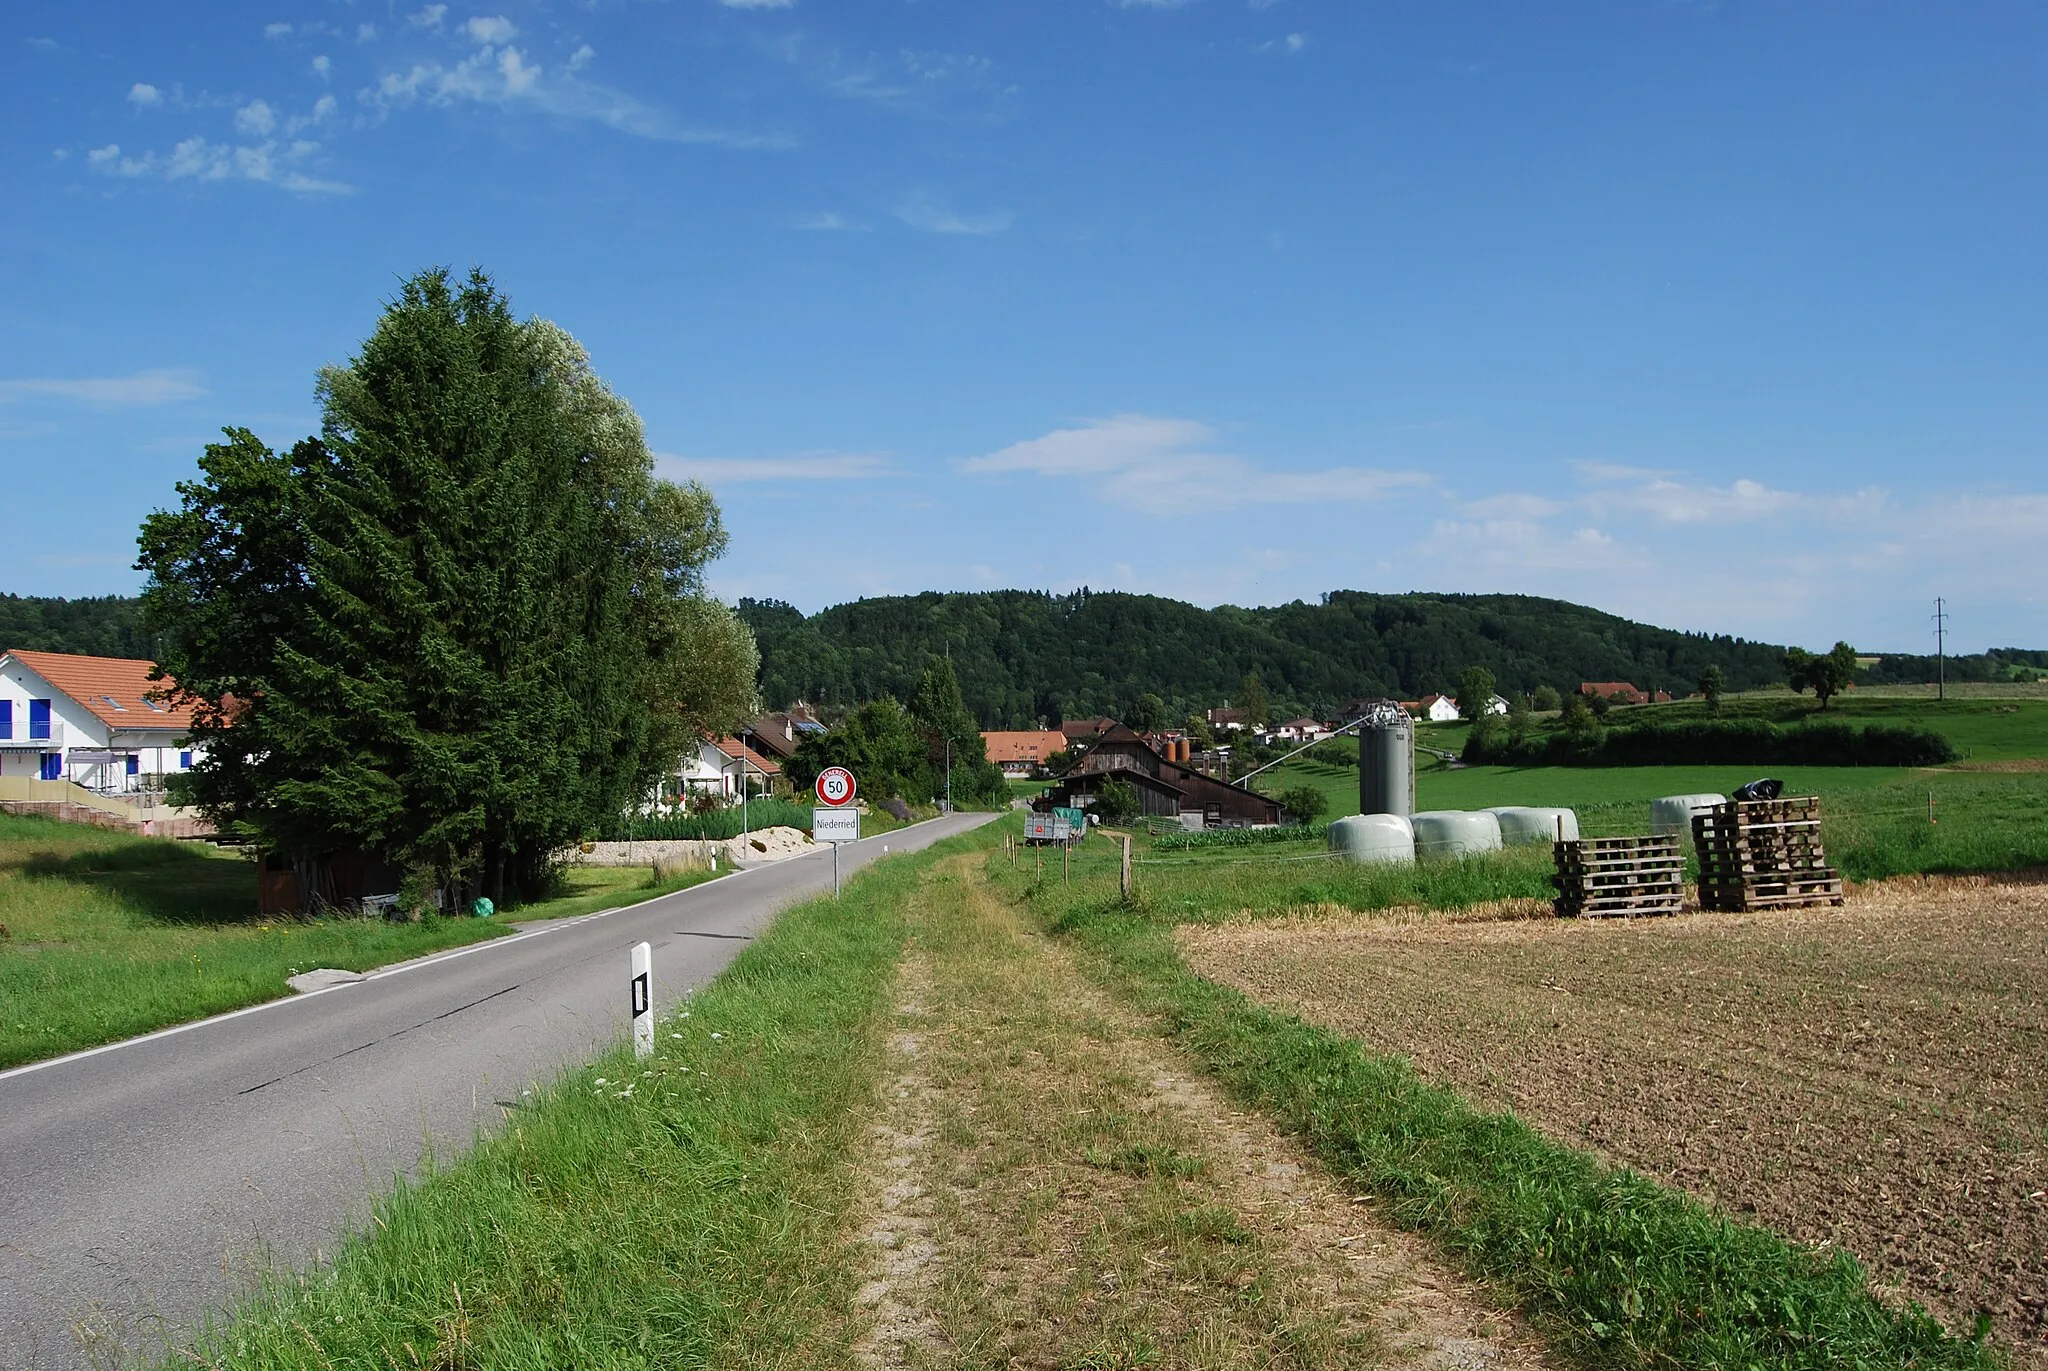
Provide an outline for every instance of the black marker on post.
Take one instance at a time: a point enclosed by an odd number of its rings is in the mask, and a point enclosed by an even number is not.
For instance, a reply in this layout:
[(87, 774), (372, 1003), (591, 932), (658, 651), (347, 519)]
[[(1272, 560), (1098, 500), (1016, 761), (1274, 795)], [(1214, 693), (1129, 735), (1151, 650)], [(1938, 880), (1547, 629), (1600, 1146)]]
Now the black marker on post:
[(654, 1027), (651, 1003), (651, 945), (643, 942), (634, 946), (631, 953), (630, 1003), (632, 1018), (635, 1058), (647, 1058), (654, 1051)]

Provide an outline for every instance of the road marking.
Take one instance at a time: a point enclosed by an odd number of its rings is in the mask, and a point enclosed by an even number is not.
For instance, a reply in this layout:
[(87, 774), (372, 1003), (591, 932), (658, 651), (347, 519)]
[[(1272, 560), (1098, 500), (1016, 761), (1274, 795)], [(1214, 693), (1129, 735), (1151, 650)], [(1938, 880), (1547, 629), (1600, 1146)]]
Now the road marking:
[[(37, 1062), (30, 1063), (0, 1071), (0, 1084), (13, 1078), (156, 1041), (287, 1005), (299, 1004), (359, 985), (450, 961), (477, 952), (509, 946), (531, 938), (543, 936), (726, 882), (757, 872), (777, 869), (784, 863), (774, 862), (752, 867), (737, 867), (720, 877), (680, 891), (672, 891), (629, 905), (553, 922), (542, 927), (389, 966), (366, 974), (361, 981), (339, 983), (319, 990), (287, 996)], [(941, 815), (894, 831), (901, 833), (951, 816)], [(822, 850), (805, 856), (822, 856)]]

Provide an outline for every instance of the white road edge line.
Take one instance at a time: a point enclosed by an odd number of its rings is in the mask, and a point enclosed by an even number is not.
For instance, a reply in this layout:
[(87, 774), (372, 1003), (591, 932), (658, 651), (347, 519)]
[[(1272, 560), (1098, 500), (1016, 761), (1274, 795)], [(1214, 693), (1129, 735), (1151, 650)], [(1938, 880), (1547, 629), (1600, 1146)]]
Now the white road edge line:
[[(633, 904), (553, 922), (548, 926), (437, 953), (371, 971), (359, 981), (343, 982), (314, 991), (286, 995), (272, 1000), (33, 1063), (0, 1071), (0, 1082), (47, 1069), (182, 1034), (279, 1007), (307, 1002), (320, 996), (494, 948), (500, 948), (630, 910), (759, 871), (774, 869), (779, 862), (738, 869), (713, 881), (656, 896)], [(891, 831), (891, 835), (906, 832), (950, 816), (941, 815)], [(885, 834), (859, 841), (872, 842)]]

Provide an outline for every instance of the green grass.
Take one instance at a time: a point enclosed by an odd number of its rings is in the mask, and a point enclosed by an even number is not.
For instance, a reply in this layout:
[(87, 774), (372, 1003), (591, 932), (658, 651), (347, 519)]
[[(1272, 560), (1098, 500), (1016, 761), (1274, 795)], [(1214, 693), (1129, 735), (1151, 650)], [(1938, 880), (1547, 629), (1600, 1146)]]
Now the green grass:
[[(1721, 715), (1728, 718), (1759, 718), (1778, 724), (1817, 720), (1838, 720), (1860, 725), (1879, 723), (1924, 725), (1946, 736), (1966, 761), (2002, 761), (2048, 757), (2048, 700), (2007, 695), (1937, 700), (1908, 695), (1876, 694), (1858, 690), (1837, 697), (1824, 712), (1810, 696), (1795, 696), (1787, 692), (1764, 692), (1724, 697)], [(1677, 701), (1658, 705), (1619, 708), (1608, 714), (1609, 723), (1671, 722), (1712, 717), (1704, 701)]]
[(625, 903), (705, 879), (695, 874), (657, 887), (647, 868), (578, 869), (568, 874), (561, 898), (513, 910), (505, 919), (430, 918), (414, 925), (374, 918), (272, 919), (257, 915), (255, 865), (234, 852), (34, 818), (0, 816), (0, 1068), (58, 1055), (283, 996), (288, 976), (317, 966), (362, 971), (503, 934), (508, 920), (563, 917)]
[(329, 1273), (284, 1280), (202, 1341), (190, 1363), (235, 1368), (512, 1368), (811, 1367), (847, 1365), (857, 1274), (840, 1245), (850, 1192), (843, 1173), (880, 1073), (891, 986), (906, 930), (901, 913), (939, 857), (995, 841), (988, 829), (869, 867), (849, 884), (843, 903), (821, 898), (791, 908), (712, 985), (659, 1025), (657, 1057), (638, 1064), (622, 1046), (523, 1103), (503, 1133), (379, 1202), (373, 1229), (345, 1244)]
[(1847, 1254), (1818, 1252), (1746, 1225), (1652, 1181), (1551, 1141), (1509, 1115), (1484, 1113), (1419, 1078), (1407, 1061), (1372, 1054), (1357, 1042), (1265, 1009), (1188, 972), (1175, 949), (1170, 927), (1184, 915), (1148, 867), (1134, 904), (1117, 898), (1106, 864), (1091, 857), (1071, 886), (991, 858), (988, 872), (999, 887), (1094, 953), (1098, 967), (1244, 1102), (1283, 1123), (1398, 1221), (1423, 1232), (1473, 1276), (1487, 1281), (1533, 1316), (1553, 1345), (1585, 1365), (1792, 1368), (1832, 1366), (1996, 1367), (1994, 1356), (1976, 1344), (1951, 1337), (1922, 1312), (1891, 1309), (1874, 1298), (1860, 1268)]

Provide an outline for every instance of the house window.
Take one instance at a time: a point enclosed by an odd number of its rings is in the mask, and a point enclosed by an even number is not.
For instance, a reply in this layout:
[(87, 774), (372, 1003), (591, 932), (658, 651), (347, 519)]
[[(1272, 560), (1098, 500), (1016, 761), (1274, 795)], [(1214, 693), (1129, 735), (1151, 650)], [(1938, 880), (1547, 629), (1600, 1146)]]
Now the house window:
[(30, 699), (29, 704), (29, 740), (48, 740), (51, 736), (51, 701), (47, 699)]
[(41, 753), (40, 779), (47, 781), (63, 780), (63, 758), (61, 753)]
[(125, 760), (125, 773), (130, 776), (135, 776), (139, 774), (139, 756), (130, 754)]
[(181, 770), (189, 770), (192, 765), (192, 751), (186, 750), (179, 753), (179, 766)]
[(0, 739), (11, 739), (13, 735), (13, 700), (0, 700)]

